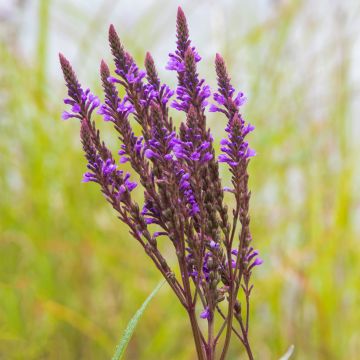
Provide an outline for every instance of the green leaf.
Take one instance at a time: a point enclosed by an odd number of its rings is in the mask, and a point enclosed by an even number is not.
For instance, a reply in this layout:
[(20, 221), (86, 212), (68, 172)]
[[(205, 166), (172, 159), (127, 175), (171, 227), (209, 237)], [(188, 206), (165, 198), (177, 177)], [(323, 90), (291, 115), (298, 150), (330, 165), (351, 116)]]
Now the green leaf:
[(279, 360), (288, 360), (290, 358), (294, 351), (294, 347), (295, 349), (294, 345), (291, 345), (288, 350)]
[(112, 358), (112, 360), (120, 360), (122, 357), (133, 334), (138, 322), (143, 314), (147, 306), (151, 300), (156, 294), (160, 289), (165, 282), (163, 279), (156, 287), (148, 297), (137, 311), (133, 317), (128, 324), (116, 349), (115, 353)]

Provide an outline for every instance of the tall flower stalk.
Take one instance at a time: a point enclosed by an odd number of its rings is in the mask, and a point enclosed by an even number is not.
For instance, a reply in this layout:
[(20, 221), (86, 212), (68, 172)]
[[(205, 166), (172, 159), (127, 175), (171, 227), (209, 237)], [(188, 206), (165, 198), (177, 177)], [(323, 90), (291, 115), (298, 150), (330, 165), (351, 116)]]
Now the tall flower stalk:
[[(199, 75), (196, 64), (202, 59), (190, 41), (187, 20), (180, 7), (177, 16), (177, 38), (175, 51), (169, 55), (167, 69), (176, 72), (178, 83), (174, 91), (160, 81), (153, 57), (148, 52), (145, 58), (144, 71), (140, 69), (132, 57), (124, 48), (112, 24), (109, 30), (109, 42), (115, 65), (115, 74), (111, 73), (106, 63), (101, 61), (100, 72), (104, 94), (104, 102), (81, 86), (69, 61), (60, 53), (60, 61), (69, 95), (64, 101), (71, 109), (63, 113), (63, 119), (78, 118), (81, 125), (80, 136), (89, 170), (84, 174), (83, 181), (97, 183), (105, 197), (115, 210), (120, 220), (128, 226), (131, 235), (142, 247), (161, 273), (188, 314), (198, 359), (226, 359), (232, 335), (242, 342), (249, 359), (254, 359), (249, 341), (250, 296), (252, 291), (251, 276), (254, 267), (263, 263), (251, 244), (252, 240), (250, 231), (248, 175), (247, 169), (250, 159), (255, 155), (245, 138), (255, 128), (244, 120), (239, 110), (245, 101), (243, 93), (235, 93), (223, 59), (218, 53), (215, 60), (218, 88), (213, 95), (214, 103), (210, 105), (209, 111), (218, 113), (225, 118), (227, 136), (221, 142), (221, 154), (215, 155), (214, 139), (206, 122), (206, 112), (211, 94), (210, 88)], [(94, 111), (112, 124), (120, 142), (118, 153), (115, 157), (102, 140), (93, 118)], [(137, 175), (144, 194), (144, 202), (140, 205), (133, 199), (132, 192), (138, 185), (122, 168), (122, 163), (129, 162)], [(177, 258), (177, 264), (170, 263), (158, 247), (158, 242), (168, 242), (173, 248)], [(231, 174), (231, 187), (223, 187), (219, 174), (219, 163), (225, 163)], [(183, 120), (176, 129), (170, 114), (170, 108), (183, 114)], [(229, 192), (234, 198), (235, 207), (230, 213), (224, 201), (224, 191)], [(141, 135), (135, 135), (133, 128), (134, 121), (141, 126)], [(120, 98), (119, 91), (120, 87), (124, 95)]]

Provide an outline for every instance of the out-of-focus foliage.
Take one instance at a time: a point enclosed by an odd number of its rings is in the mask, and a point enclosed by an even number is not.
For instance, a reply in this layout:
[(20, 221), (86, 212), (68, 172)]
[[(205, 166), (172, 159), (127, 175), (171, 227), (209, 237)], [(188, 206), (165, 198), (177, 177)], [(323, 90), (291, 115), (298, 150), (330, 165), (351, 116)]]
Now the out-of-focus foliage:
[[(359, 134), (360, 46), (358, 17), (360, 13), (358, 1), (279, 1), (179, 1), (187, 14), (194, 43), (205, 59), (199, 70), (216, 84), (212, 62), (216, 50), (224, 54), (235, 82), (250, 97), (245, 112), (246, 118), (257, 127), (251, 139), (258, 154), (250, 166), (252, 197), (252, 226), (254, 241), (266, 263), (256, 271), (252, 310), (251, 340), (257, 360), (278, 359), (293, 343), (295, 347), (294, 359), (358, 359), (360, 350), (360, 253)], [(95, 1), (90, 8), (87, 1), (13, 1), (11, 6), (0, 5), (0, 352), (0, 359), (110, 359), (118, 339), (129, 320), (161, 277), (103, 199), (96, 186), (80, 183), (85, 164), (78, 138), (78, 125), (76, 121), (61, 122), (60, 117), (65, 90), (57, 62), (57, 51), (62, 50), (72, 60), (82, 82), (99, 89), (98, 64), (101, 58), (111, 60), (106, 41), (106, 28), (111, 21), (115, 23), (126, 46), (141, 64), (146, 50), (160, 54), (161, 76), (172, 77), (162, 70), (167, 52), (173, 49), (176, 2), (162, 1)], [(187, 319), (171, 292), (164, 286), (140, 321), (126, 354), (128, 359), (194, 359), (194, 351)], [(218, 141), (223, 133), (224, 121), (214, 115), (209, 121)], [(242, 350), (234, 338), (229, 359), (237, 359)], [(105, 123), (102, 127), (115, 150), (117, 144)], [(164, 248), (171, 255), (171, 246), (164, 244)]]

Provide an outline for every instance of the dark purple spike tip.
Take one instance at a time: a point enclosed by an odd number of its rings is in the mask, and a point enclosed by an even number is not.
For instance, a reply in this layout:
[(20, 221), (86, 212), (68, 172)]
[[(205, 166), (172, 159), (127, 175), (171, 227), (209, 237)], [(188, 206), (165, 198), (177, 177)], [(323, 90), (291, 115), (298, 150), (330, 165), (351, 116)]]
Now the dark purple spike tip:
[(227, 72), (225, 62), (223, 58), (220, 54), (217, 53), (215, 59), (215, 64), (217, 73), (224, 76), (224, 75)]
[(62, 53), (59, 53), (59, 60), (62, 67), (66, 67), (64, 66), (69, 65), (69, 61), (66, 58)]
[(119, 69), (124, 70), (126, 62), (126, 53), (118, 35), (113, 24), (111, 24), (109, 28), (109, 37), (108, 37), (111, 50), (112, 54), (113, 54), (116, 66)]
[(124, 51), (119, 37), (117, 33), (113, 24), (111, 24), (109, 28), (109, 42), (114, 53), (115, 52), (120, 52), (124, 57)]
[(72, 83), (75, 82), (76, 78), (75, 74), (71, 65), (69, 61), (62, 53), (59, 53), (59, 59), (60, 63), (65, 79), (68, 83)]
[(69, 96), (74, 99), (76, 98), (79, 101), (81, 97), (82, 91), (76, 75), (70, 63), (65, 56), (61, 53), (59, 53), (59, 60), (66, 84), (69, 90)]
[(146, 65), (146, 63), (150, 63), (154, 64), (154, 61), (152, 56), (150, 52), (146, 52), (145, 63)]
[(148, 81), (154, 86), (158, 89), (160, 85), (160, 81), (158, 75), (153, 57), (151, 56), (150, 52), (147, 52), (146, 54), (145, 61), (144, 63), (147, 75)]
[(178, 8), (177, 17), (177, 21), (176, 25), (177, 29), (177, 46), (179, 53), (180, 51), (181, 56), (184, 56), (184, 54), (190, 42), (189, 39), (189, 32), (186, 18), (184, 13), (181, 7)]
[(178, 6), (177, 17), (178, 19), (182, 18), (186, 20), (186, 18), (184, 12), (181, 7), (182, 6)]
[(220, 93), (221, 94), (226, 98), (231, 97), (234, 91), (233, 87), (231, 85), (231, 79), (228, 73), (225, 62), (223, 58), (220, 54), (217, 53), (215, 59), (215, 65), (217, 77), (218, 89)]
[(110, 71), (108, 66), (106, 62), (103, 60), (101, 60), (100, 70), (100, 74), (107, 74), (108, 77), (110, 75)]
[(59, 58), (60, 64), (66, 80), (70, 82), (71, 78), (70, 79), (71, 75), (74, 76), (75, 76), (75, 74), (71, 65), (69, 61), (62, 53), (59, 53)]
[(153, 58), (149, 51), (148, 53), (147, 51), (144, 63), (145, 67), (147, 71), (147, 73), (152, 72), (155, 70), (155, 63)]
[(178, 30), (181, 30), (188, 35), (188, 29), (187, 20), (184, 12), (180, 6), (178, 7), (177, 18), (177, 22)]
[(109, 29), (109, 38), (114, 37), (118, 37), (117, 33), (113, 24), (110, 24)]
[(224, 63), (224, 59), (223, 58), (221, 55), (222, 54), (216, 53), (215, 59), (215, 63), (219, 64)]

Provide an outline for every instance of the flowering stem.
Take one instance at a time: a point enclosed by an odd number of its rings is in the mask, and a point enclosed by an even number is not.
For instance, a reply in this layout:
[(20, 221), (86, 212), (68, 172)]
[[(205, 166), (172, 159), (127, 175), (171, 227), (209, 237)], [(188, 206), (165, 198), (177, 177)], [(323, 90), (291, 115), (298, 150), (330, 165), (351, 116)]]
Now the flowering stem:
[[(222, 326), (217, 336), (214, 341), (215, 341), (216, 344), (219, 338), (220, 338), (221, 334), (225, 327), (227, 323), (225, 321)], [(234, 333), (239, 339), (243, 344), (243, 340), (241, 336), (238, 331), (237, 331), (233, 325), (232, 326), (232, 330)], [(225, 320), (227, 319), (218, 305), (216, 308), (221, 317)], [(235, 316), (236, 318), (236, 313)]]
[(249, 326), (250, 309), (250, 305), (249, 296), (250, 294), (247, 290), (246, 295), (246, 331), (248, 334)]
[(204, 349), (202, 343), (201, 335), (199, 327), (197, 321), (195, 312), (195, 308), (191, 305), (188, 309), (188, 314), (190, 321), (194, 340), (198, 358), (198, 360), (205, 360)]
[(185, 253), (184, 238), (180, 243), (180, 249), (177, 251), (180, 269), (182, 275), (183, 283), (187, 304), (187, 309), (192, 329), (195, 345), (198, 357), (199, 360), (205, 360), (203, 347), (202, 343), (201, 332), (199, 328), (195, 312), (195, 306), (192, 301), (191, 288), (187, 268), (185, 262)]
[(232, 265), (231, 250), (234, 237), (236, 229), (237, 221), (239, 215), (240, 209), (240, 202), (237, 197), (237, 205), (234, 214), (232, 230), (229, 242), (227, 245), (227, 253), (230, 277), (229, 296), (228, 303), (229, 301), (228, 313), (227, 320), (226, 318), (227, 324), (226, 335), (223, 349), (220, 360), (224, 360), (229, 347), (232, 331), (232, 324), (234, 309), (234, 298), (236, 297), (237, 291), (233, 288), (236, 272), (236, 266), (233, 272)]
[(230, 292), (229, 299), (229, 306), (228, 315), (226, 319), (227, 325), (226, 335), (223, 350), (219, 359), (224, 360), (228, 350), (230, 342), (232, 331), (232, 322), (234, 310), (232, 305), (233, 301), (232, 299), (233, 297), (233, 290), (232, 285), (230, 285), (229, 294)]
[(208, 334), (207, 353), (207, 359), (210, 360), (214, 359), (215, 345), (216, 345), (214, 341), (214, 320), (212, 315), (209, 320), (208, 318)]
[(247, 353), (249, 360), (254, 360), (254, 358), (251, 349), (248, 339), (248, 333), (244, 325), (240, 314), (236, 314), (235, 317), (238, 321), (239, 322), (242, 333), (242, 341)]

